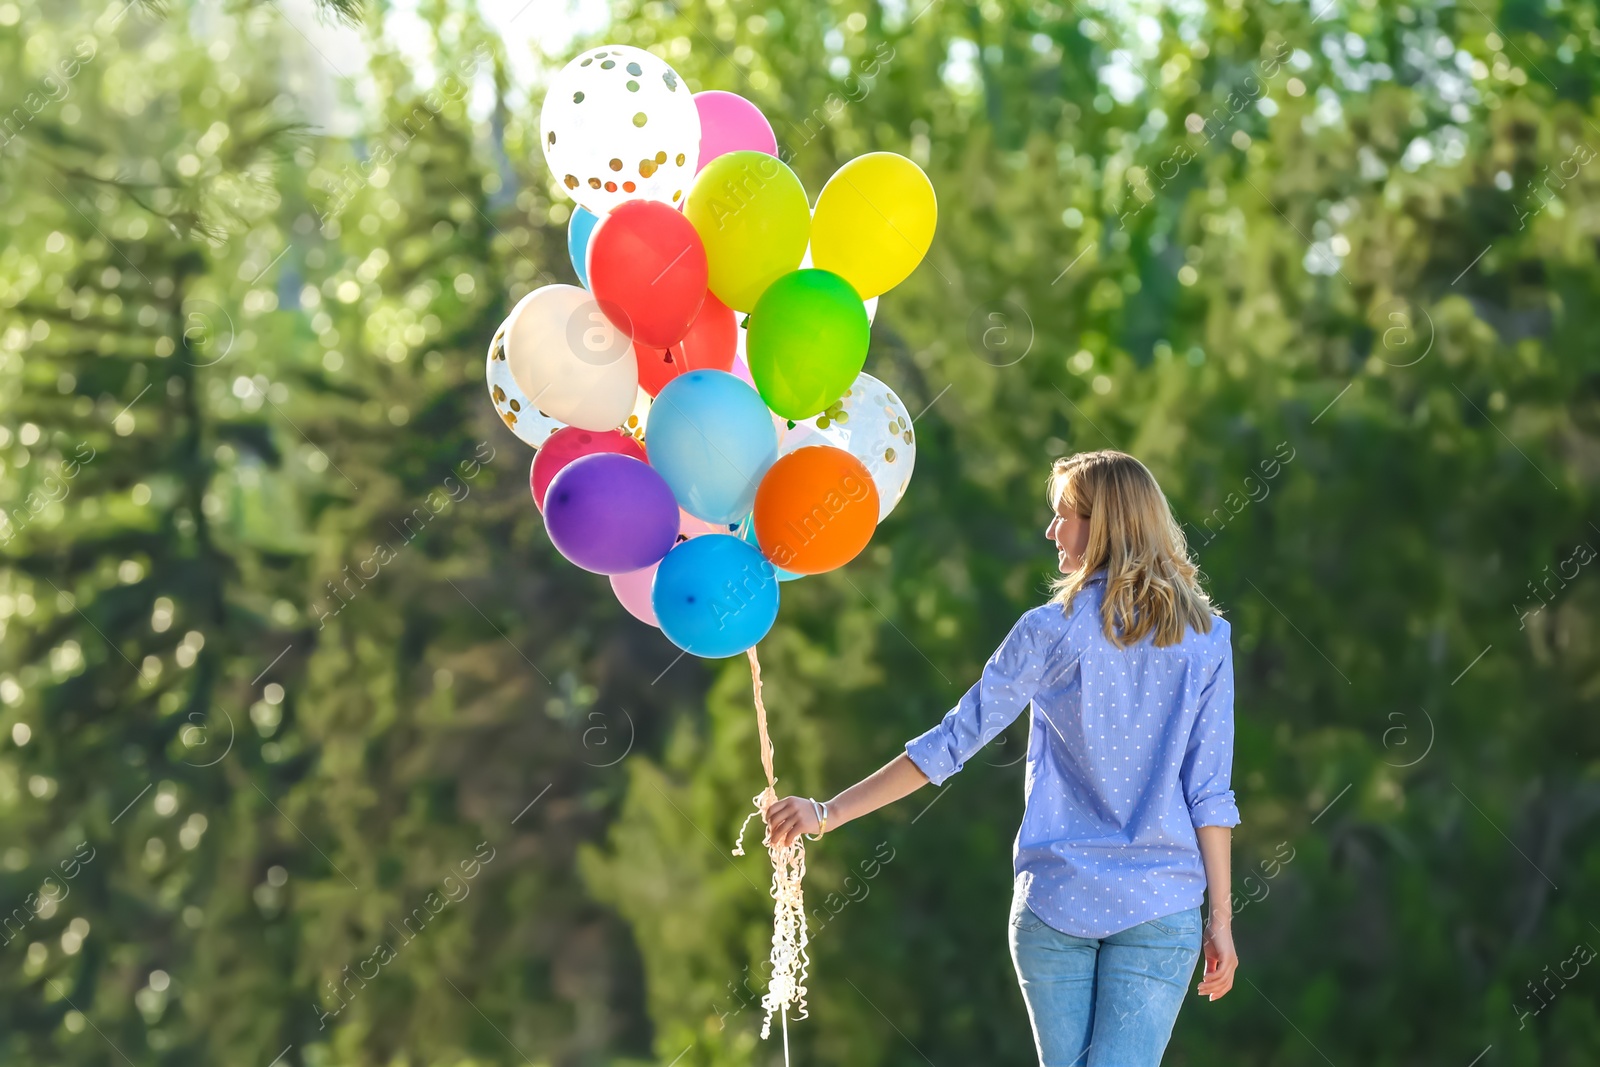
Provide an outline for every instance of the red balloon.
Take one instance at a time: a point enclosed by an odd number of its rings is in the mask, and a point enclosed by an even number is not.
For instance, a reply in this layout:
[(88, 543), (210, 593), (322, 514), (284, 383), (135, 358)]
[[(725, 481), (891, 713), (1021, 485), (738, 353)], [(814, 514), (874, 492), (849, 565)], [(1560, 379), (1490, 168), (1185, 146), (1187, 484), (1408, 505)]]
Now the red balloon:
[(692, 370), (711, 369), (731, 372), (737, 348), (737, 322), (735, 313), (708, 291), (700, 310), (689, 330), (679, 342), (666, 349), (635, 345), (639, 385), (653, 398), (664, 386), (678, 375)]
[(536, 505), (542, 513), (547, 490), (554, 477), (571, 462), (586, 455), (601, 453), (619, 453), (643, 461), (647, 458), (642, 445), (633, 437), (620, 431), (592, 431), (570, 426), (557, 430), (535, 454), (530, 471), (530, 488)]
[(617, 328), (638, 343), (661, 350), (680, 342), (692, 325), (707, 294), (707, 259), (701, 238), (689, 220), (669, 205), (645, 199), (621, 203), (595, 226), (587, 250), (588, 285), (603, 313)]

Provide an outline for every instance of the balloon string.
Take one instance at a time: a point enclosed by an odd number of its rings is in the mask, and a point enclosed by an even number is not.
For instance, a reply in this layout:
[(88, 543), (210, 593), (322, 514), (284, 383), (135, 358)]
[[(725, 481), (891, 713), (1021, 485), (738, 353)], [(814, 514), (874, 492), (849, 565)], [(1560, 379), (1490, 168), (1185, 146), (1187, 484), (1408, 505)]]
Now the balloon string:
[[(798, 1007), (797, 1020), (808, 1017), (805, 983), (809, 967), (807, 922), (803, 903), (802, 882), (805, 872), (804, 839), (799, 835), (789, 847), (777, 848), (772, 844), (770, 825), (762, 837), (773, 865), (771, 892), (775, 905), (768, 991), (761, 997), (765, 1015), (760, 1037), (768, 1039), (773, 1012), (780, 1012), (785, 1049), (784, 1060), (788, 1065), (787, 1008), (791, 1005)], [(764, 815), (768, 807), (776, 801), (773, 753), (763, 699), (759, 660), (754, 646), (747, 652), (750, 661), (761, 755), (768, 786), (752, 800), (757, 810), (745, 817), (732, 854), (744, 855), (742, 839), (750, 818)]]
[(762, 696), (762, 681), (759, 660), (755, 645), (746, 651), (751, 665), (753, 687), (753, 697), (756, 710), (761, 757), (768, 784), (770, 790), (775, 790), (775, 781), (773, 761), (773, 749), (768, 730), (767, 715)]

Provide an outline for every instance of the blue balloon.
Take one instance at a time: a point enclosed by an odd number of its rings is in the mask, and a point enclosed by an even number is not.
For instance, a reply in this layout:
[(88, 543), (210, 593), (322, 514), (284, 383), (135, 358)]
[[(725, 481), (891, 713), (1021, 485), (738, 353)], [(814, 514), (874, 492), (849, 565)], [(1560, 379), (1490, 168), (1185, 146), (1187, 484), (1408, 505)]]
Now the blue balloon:
[(652, 605), (662, 632), (681, 649), (704, 658), (721, 658), (736, 655), (757, 644), (773, 627), (779, 608), (779, 588), (774, 566), (756, 549), (733, 535), (707, 534), (684, 541), (673, 548), (659, 564), (652, 586)]
[(661, 389), (650, 411), (644, 442), (650, 465), (666, 480), (683, 510), (710, 523), (737, 523), (750, 514), (759, 482), (778, 456), (777, 436), (771, 416), (756, 390), (732, 374), (721, 370), (696, 370), (680, 375)]
[(586, 256), (590, 237), (598, 221), (598, 216), (578, 205), (570, 218), (567, 241), (569, 254), (580, 284), (587, 290), (588, 284)]
[[(737, 534), (748, 544), (760, 548), (754, 529), (753, 515), (750, 515), (736, 530)], [(777, 577), (780, 582), (792, 581), (804, 577), (804, 575), (791, 572), (775, 567)]]

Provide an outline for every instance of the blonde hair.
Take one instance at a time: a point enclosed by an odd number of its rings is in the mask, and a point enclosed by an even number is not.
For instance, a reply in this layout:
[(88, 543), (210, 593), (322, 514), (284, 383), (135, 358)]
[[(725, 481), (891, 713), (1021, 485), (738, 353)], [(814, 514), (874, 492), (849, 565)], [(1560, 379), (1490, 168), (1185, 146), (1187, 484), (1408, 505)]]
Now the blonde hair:
[(1052, 581), (1052, 600), (1070, 611), (1074, 599), (1098, 570), (1106, 571), (1106, 588), (1101, 611), (1104, 633), (1118, 647), (1131, 646), (1153, 632), (1157, 648), (1179, 644), (1189, 627), (1200, 633), (1209, 633), (1216, 610), (1197, 580), (1198, 567), (1189, 556), (1186, 540), (1156, 479), (1142, 463), (1126, 453), (1105, 450), (1075, 454), (1055, 461), (1048, 484), (1048, 498), (1053, 510), (1065, 505), (1089, 521), (1088, 539), (1079, 568)]

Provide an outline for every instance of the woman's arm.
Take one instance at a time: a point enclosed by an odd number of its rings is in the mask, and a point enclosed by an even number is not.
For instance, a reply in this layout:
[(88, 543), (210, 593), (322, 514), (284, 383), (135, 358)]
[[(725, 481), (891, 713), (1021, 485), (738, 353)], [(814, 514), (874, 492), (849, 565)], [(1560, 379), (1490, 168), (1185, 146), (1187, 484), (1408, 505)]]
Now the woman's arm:
[(1196, 832), (1206, 874), (1209, 903), (1209, 914), (1204, 941), (1205, 974), (1196, 991), (1213, 1000), (1227, 993), (1231, 988), (1238, 961), (1232, 938), (1231, 921), (1231, 827), (1218, 825), (1200, 826)]
[[(928, 783), (930, 778), (903, 752), (894, 759), (868, 777), (840, 793), (827, 803), (829, 831), (906, 796)], [(787, 847), (802, 833), (817, 833), (819, 828), (815, 810), (809, 799), (790, 796), (770, 805), (765, 814), (770, 830), (769, 839), (777, 847)]]
[[(1047, 660), (1060, 638), (1054, 632), (1041, 632), (1041, 621), (1049, 618), (1049, 606), (1023, 614), (985, 665), (982, 675), (937, 725), (907, 743), (905, 751), (873, 774), (828, 801), (828, 830), (902, 798), (929, 782), (940, 784), (962, 768), (962, 764), (1015, 720), (1039, 689)], [(777, 801), (766, 810), (770, 843), (785, 848), (801, 833), (818, 833), (817, 813), (808, 798), (788, 797)]]

